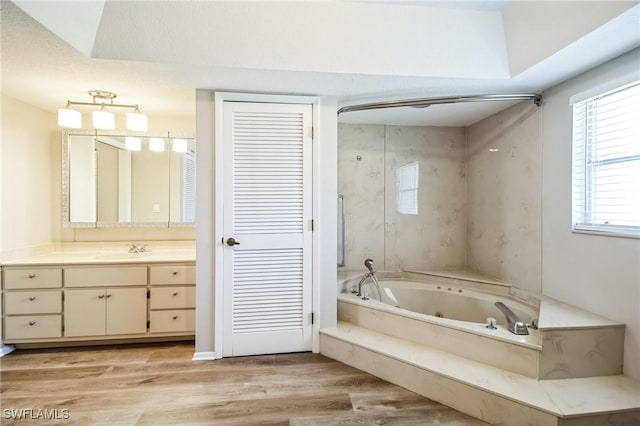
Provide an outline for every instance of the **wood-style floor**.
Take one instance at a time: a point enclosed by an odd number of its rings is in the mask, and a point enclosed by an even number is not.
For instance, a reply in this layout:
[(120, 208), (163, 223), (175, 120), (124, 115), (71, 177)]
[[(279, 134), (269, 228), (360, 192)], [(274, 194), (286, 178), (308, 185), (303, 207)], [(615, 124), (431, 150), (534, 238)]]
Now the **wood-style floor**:
[[(0, 359), (0, 400), (2, 425), (186, 425), (190, 424), (277, 425), (480, 425), (486, 424), (452, 409), (321, 355), (308, 353), (259, 356), (192, 362), (193, 343), (175, 343), (16, 351)], [(32, 409), (31, 420), (14, 420), (9, 410)], [(69, 419), (49, 421), (36, 418), (46, 413), (38, 410), (48, 410), (49, 415), (64, 416), (67, 409)]]

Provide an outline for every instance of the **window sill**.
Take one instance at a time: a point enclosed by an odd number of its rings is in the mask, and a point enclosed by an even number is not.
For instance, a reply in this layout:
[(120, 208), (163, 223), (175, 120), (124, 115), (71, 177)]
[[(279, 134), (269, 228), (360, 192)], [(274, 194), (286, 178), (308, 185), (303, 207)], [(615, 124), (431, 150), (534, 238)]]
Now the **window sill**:
[(640, 239), (640, 233), (636, 233), (616, 231), (605, 230), (599, 229), (581, 229), (573, 228), (571, 233), (581, 234), (594, 235), (612, 237), (627, 238), (636, 239)]

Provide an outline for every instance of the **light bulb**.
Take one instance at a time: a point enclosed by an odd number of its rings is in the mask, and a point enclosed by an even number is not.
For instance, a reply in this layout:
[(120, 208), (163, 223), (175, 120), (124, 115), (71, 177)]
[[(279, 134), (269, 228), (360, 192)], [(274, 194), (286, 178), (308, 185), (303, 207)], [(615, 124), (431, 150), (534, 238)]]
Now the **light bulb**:
[(146, 132), (148, 129), (148, 121), (147, 116), (137, 111), (131, 113), (127, 113), (126, 118), (126, 123), (127, 129), (135, 131), (141, 131)]
[(188, 151), (187, 150), (188, 145), (187, 140), (183, 139), (173, 139), (172, 143), (173, 145), (173, 151), (175, 152), (179, 152), (183, 153)]
[(63, 109), (58, 109), (58, 122), (59, 126), (67, 128), (82, 128), (82, 117), (80, 111), (65, 108)]
[(92, 115), (93, 119), (93, 127), (97, 129), (112, 130), (115, 128), (115, 118), (113, 113), (101, 110), (97, 111), (94, 111)]
[(133, 151), (140, 151), (141, 149), (142, 142), (140, 138), (129, 136), (125, 138), (125, 149)]
[(150, 151), (159, 152), (164, 152), (165, 148), (165, 143), (164, 139), (158, 138), (150, 138), (149, 141), (149, 149)]

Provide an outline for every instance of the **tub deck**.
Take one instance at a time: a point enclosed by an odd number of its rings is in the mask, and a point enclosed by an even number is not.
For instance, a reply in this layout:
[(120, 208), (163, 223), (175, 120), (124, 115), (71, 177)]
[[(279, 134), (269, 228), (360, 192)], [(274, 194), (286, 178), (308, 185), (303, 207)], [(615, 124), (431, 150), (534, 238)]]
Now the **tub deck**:
[[(368, 304), (354, 297), (341, 296), (338, 301), (339, 321), (337, 328), (321, 330), (321, 352), (327, 356), (368, 372), (492, 424), (577, 425), (611, 424), (616, 425), (640, 424), (640, 382), (622, 375), (622, 352), (624, 340), (624, 325), (544, 296), (540, 299), (539, 332), (540, 340), (537, 344), (490, 343), (451, 332), (452, 327), (417, 324), (411, 313), (398, 315), (394, 310)], [(524, 348), (532, 352), (511, 352), (511, 347)], [(469, 285), (475, 289), (486, 284), (473, 281)], [(413, 274), (404, 274), (413, 280), (420, 279)], [(499, 286), (506, 290), (498, 293), (509, 294), (509, 287)]]

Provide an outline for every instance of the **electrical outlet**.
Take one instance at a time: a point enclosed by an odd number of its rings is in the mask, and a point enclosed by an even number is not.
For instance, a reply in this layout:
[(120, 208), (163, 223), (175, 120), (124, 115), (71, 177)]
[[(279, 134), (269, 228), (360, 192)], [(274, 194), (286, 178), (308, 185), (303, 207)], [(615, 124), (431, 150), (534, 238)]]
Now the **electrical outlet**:
[(153, 212), (155, 213), (159, 213), (160, 211), (160, 204), (153, 204)]

